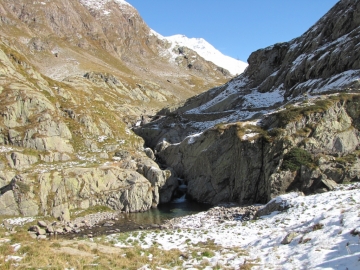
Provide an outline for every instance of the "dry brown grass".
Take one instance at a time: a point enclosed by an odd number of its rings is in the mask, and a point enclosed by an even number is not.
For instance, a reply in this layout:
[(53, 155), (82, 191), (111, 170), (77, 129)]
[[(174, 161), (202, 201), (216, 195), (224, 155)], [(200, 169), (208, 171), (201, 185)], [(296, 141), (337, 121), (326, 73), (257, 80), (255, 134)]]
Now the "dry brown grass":
[[(211, 265), (211, 258), (218, 253), (232, 253), (238, 257), (249, 256), (248, 252), (238, 247), (231, 247), (225, 249), (211, 240), (200, 242), (195, 245), (190, 245), (186, 251), (181, 251), (177, 249), (168, 250), (163, 250), (154, 242), (152, 247), (148, 248), (143, 248), (138, 244), (142, 241), (126, 241), (131, 237), (139, 236), (139, 232), (128, 232), (121, 233), (116, 236), (117, 241), (112, 241), (105, 237), (99, 237), (95, 238), (91, 241), (87, 239), (72, 240), (60, 239), (37, 240), (31, 238), (27, 233), (26, 229), (29, 225), (20, 228), (16, 234), (6, 235), (5, 229), (0, 227), (0, 240), (3, 236), (11, 241), (7, 243), (0, 243), (0, 269), (62, 269), (66, 268), (83, 269), (138, 269), (145, 265), (152, 269), (159, 267), (170, 269), (176, 268), (181, 269), (184, 262), (195, 259), (197, 260), (197, 267), (203, 268)], [(24, 258), (19, 262), (5, 262), (5, 258), (9, 255), (20, 256)], [(213, 269), (233, 269), (227, 263), (219, 265), (213, 266)], [(21, 248), (15, 253), (11, 245), (16, 243), (21, 243)], [(258, 261), (250, 260), (243, 267), (255, 266)], [(130, 247), (115, 247), (114, 243), (118, 242), (125, 243)]]
[[(40, 240), (32, 239), (23, 228), (17, 234), (6, 235), (5, 228), (0, 228), (0, 239), (4, 237), (11, 240), (7, 243), (0, 243), (0, 269), (62, 269), (66, 268), (83, 269), (137, 269), (145, 265), (153, 269), (160, 266), (166, 268), (180, 267), (184, 261), (181, 258), (182, 253), (178, 250), (173, 250), (165, 251), (155, 246), (148, 249), (144, 249), (137, 245), (127, 248), (117, 248), (103, 242), (103, 240), (96, 240), (95, 243), (88, 240), (80, 240), (82, 241), (56, 239), (44, 240)], [(12, 261), (5, 261), (8, 255), (19, 256), (24, 258), (18, 262)], [(17, 243), (21, 243), (21, 248), (15, 253), (11, 245)], [(150, 253), (153, 256), (149, 257)]]

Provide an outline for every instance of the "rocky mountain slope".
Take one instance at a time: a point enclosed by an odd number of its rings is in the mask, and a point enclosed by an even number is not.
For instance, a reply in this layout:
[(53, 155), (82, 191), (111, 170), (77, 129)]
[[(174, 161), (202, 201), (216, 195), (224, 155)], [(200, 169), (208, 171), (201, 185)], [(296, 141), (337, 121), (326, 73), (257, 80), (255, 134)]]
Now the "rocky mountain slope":
[(232, 201), (244, 204), (258, 202), (266, 202), (272, 197), (290, 190), (299, 190), (309, 193), (330, 190), (338, 183), (348, 181), (358, 181), (360, 172), (359, 101), (360, 57), (359, 43), (360, 35), (360, 1), (342, 0), (303, 35), (288, 42), (276, 44), (270, 47), (253, 52), (248, 59), (249, 66), (244, 73), (221, 86), (189, 99), (181, 107), (164, 109), (159, 112), (159, 119), (136, 130), (145, 140), (147, 145), (155, 150), (160, 161), (174, 170), (188, 185), (187, 195), (198, 201), (215, 204), (226, 201)]
[[(178, 55), (174, 61), (165, 53), (171, 45), (155, 36), (134, 8), (126, 2), (118, 0), (40, 1), (11, 1), (5, 0), (0, 2), (0, 201), (0, 215), (50, 215), (64, 219), (69, 219), (69, 209), (86, 208), (97, 205), (104, 205), (123, 211), (143, 211), (157, 205), (161, 200), (165, 202), (171, 199), (172, 188), (178, 184), (172, 170), (161, 170), (154, 161), (151, 150), (143, 148), (143, 140), (131, 131), (131, 127), (140, 120), (142, 115), (152, 115), (153, 111), (224, 82), (231, 77), (228, 71), (204, 59), (191, 49), (176, 47), (173, 53)], [(170, 192), (160, 189), (165, 185)]]
[[(125, 1), (100, 1), (81, 0), (77, 1), (1, 1), (1, 33), (2, 39), (15, 49), (22, 52), (26, 56), (27, 60), (37, 68), (39, 72), (55, 80), (78, 80), (82, 83), (86, 82), (83, 75), (89, 72), (109, 73), (116, 77), (132, 95), (136, 96), (135, 100), (146, 101), (148, 108), (161, 108), (169, 102), (179, 101), (209, 87), (226, 81), (230, 76), (228, 72), (205, 60), (194, 52), (190, 52), (191, 56), (177, 51), (179, 58), (177, 62), (196, 61), (196, 69), (189, 66), (173, 63), (164, 53), (170, 45), (166, 42), (153, 35), (151, 30), (145, 23), (135, 9)], [(145, 86), (143, 90), (138, 84)]]

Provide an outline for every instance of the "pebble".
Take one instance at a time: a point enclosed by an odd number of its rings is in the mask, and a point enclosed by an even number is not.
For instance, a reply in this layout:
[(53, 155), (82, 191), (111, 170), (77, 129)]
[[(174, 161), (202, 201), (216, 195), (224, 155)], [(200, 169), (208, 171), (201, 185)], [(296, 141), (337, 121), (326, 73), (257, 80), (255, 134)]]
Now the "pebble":
[(37, 223), (39, 227), (44, 228), (46, 228), (48, 226), (46, 222), (44, 221), (38, 221), (38, 223)]
[(111, 221), (105, 221), (107, 222), (103, 223), (103, 226), (108, 227), (114, 226), (115, 222)]
[(39, 240), (43, 240), (47, 239), (46, 235), (38, 235), (37, 238)]

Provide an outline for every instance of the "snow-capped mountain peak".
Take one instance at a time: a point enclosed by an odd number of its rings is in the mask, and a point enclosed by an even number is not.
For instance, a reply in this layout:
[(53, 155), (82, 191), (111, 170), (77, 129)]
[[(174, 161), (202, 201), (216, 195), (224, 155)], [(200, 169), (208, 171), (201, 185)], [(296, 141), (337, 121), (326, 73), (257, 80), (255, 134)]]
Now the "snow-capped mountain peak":
[(206, 60), (212, 62), (217, 65), (226, 69), (232, 74), (234, 75), (242, 73), (246, 68), (249, 65), (246, 63), (223, 54), (213, 46), (204, 39), (202, 38), (189, 38), (184, 35), (179, 34), (167, 37), (162, 36), (153, 30), (151, 30), (151, 34), (156, 35), (159, 39), (165, 39), (173, 45), (169, 49), (170, 53), (175, 46), (184, 46), (189, 48), (195, 51), (202, 57)]
[(104, 7), (108, 2), (113, 1), (119, 5), (119, 7), (125, 6), (134, 8), (133, 7), (133, 6), (129, 4), (129, 3), (124, 0), (80, 0), (81, 3), (86, 6), (97, 10), (101, 10), (105, 8)]

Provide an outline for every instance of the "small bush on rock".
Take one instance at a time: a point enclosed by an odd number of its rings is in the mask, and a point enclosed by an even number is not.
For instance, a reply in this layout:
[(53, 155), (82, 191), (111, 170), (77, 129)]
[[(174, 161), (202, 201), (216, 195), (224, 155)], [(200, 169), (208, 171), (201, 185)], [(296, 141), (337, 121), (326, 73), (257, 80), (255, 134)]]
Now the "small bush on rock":
[(282, 168), (284, 170), (296, 171), (299, 170), (302, 165), (310, 167), (314, 166), (313, 165), (313, 159), (310, 153), (305, 150), (301, 148), (295, 147), (290, 150), (284, 157)]

